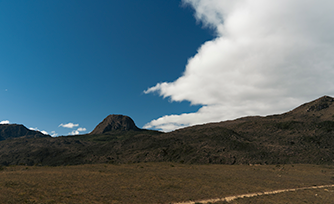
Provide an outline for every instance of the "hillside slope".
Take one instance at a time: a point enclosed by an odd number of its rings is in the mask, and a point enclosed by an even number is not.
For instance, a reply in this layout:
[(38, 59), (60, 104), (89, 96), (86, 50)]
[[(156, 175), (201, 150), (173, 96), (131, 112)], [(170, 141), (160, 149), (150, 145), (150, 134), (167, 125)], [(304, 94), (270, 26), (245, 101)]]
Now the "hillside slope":
[(31, 130), (26, 128), (25, 126), (17, 124), (0, 124), (0, 141), (2, 140), (18, 138), (33, 138), (46, 137), (50, 137), (49, 135), (45, 135), (42, 133), (38, 131)]
[(6, 165), (13, 164), (25, 164), (58, 165), (92, 163), (126, 163), (174, 161), (172, 162), (205, 164), (209, 163), (226, 164), (273, 164), (296, 163), (327, 164), (334, 164), (334, 98), (325, 96), (300, 106), (293, 110), (283, 114), (263, 117), (258, 116), (241, 118), (236, 120), (194, 126), (185, 128), (168, 133), (146, 130), (139, 131), (131, 130), (112, 130), (99, 134), (92, 134), (77, 136), (53, 138), (19, 139), (0, 142), (0, 164)]

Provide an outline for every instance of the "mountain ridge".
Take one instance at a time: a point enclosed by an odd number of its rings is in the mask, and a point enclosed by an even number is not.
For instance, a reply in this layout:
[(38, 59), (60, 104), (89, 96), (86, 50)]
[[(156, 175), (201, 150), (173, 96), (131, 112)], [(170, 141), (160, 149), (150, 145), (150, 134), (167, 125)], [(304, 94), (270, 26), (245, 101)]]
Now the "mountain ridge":
[(48, 135), (46, 135), (38, 131), (27, 129), (24, 125), (20, 124), (0, 124), (0, 141), (2, 140), (18, 138), (30, 138), (47, 137), (51, 137)]
[[(281, 114), (265, 116), (250, 116), (230, 121), (224, 121), (217, 123), (211, 123), (183, 128), (167, 133), (149, 130), (136, 131), (132, 130), (113, 129), (103, 132), (107, 126), (114, 123), (105, 122), (101, 127), (99, 134), (92, 134), (52, 138), (36, 138), (28, 139), (24, 138), (0, 141), (0, 165), (13, 165), (17, 164), (36, 165), (69, 165), (99, 163), (115, 163), (162, 162), (176, 162), (192, 164), (290, 164), (298, 163), (319, 164), (334, 164), (334, 98), (325, 96), (316, 100), (303, 104), (288, 112)], [(129, 116), (116, 116), (123, 119)]]

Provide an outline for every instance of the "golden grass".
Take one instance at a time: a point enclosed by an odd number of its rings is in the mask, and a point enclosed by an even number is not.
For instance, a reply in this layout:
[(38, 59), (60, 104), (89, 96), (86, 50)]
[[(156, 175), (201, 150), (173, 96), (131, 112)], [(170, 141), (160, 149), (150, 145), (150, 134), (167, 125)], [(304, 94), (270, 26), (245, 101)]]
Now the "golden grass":
[[(334, 169), (330, 166), (302, 165), (283, 165), (279, 166), (271, 165), (256, 166), (238, 165), (191, 165), (171, 163), (141, 163), (139, 164), (126, 164), (122, 165), (102, 164), (54, 167), (34, 167), (18, 166), (6, 167), (0, 171), (0, 203), (7, 203), (167, 203), (214, 198), (220, 198), (233, 195), (289, 188), (294, 188), (318, 185), (334, 184)], [(308, 192), (312, 191), (311, 195), (317, 194), (322, 195), (325, 189), (323, 189), (309, 190), (263, 196), (263, 198), (276, 200), (279, 196), (291, 196), (285, 198), (288, 200), (299, 195), (307, 200)], [(326, 196), (333, 196), (332, 189), (328, 189)], [(241, 199), (232, 202), (241, 204)], [(251, 204), (251, 199), (260, 199), (258, 198), (248, 198)]]

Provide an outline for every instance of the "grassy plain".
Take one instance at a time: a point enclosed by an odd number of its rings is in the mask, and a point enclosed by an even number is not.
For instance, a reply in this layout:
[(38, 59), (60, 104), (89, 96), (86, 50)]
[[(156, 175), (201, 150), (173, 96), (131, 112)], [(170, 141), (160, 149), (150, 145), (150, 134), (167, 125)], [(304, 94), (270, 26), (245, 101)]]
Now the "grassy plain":
[[(325, 188), (321, 189), (303, 190), (292, 192), (286, 192), (278, 194), (272, 195), (264, 195), (256, 197), (238, 199), (231, 202), (229, 203), (232, 204), (288, 204), (286, 203), (301, 204), (309, 203), (318, 204), (333, 204), (334, 202), (334, 188)], [(224, 202), (218, 202), (214, 204), (224, 204)]]
[[(100, 164), (50, 167), (24, 166), (12, 166), (0, 168), (0, 203), (169, 203), (193, 200), (200, 200), (212, 198), (220, 198), (233, 195), (265, 191), (303, 187), (315, 185), (334, 184), (334, 166), (302, 165), (263, 165), (259, 166), (237, 165), (191, 165), (175, 163), (138, 163), (117, 165), (109, 164)], [(330, 201), (334, 200), (333, 189), (321, 189), (290, 192), (274, 195), (270, 195), (252, 198), (239, 199), (231, 203), (277, 203), (277, 198), (282, 199), (286, 203), (298, 203), (292, 201), (296, 200), (311, 203), (324, 203), (319, 198), (324, 198)]]

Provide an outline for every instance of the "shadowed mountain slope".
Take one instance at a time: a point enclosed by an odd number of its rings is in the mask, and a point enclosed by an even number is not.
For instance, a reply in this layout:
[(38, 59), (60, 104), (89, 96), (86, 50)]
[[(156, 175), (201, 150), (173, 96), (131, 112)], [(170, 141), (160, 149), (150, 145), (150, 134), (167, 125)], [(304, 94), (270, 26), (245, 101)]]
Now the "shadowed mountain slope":
[(92, 133), (85, 135), (51, 138), (21, 139), (0, 141), (0, 164), (6, 165), (15, 164), (24, 164), (59, 165), (93, 163), (125, 163), (169, 161), (173, 162), (206, 164), (210, 163), (221, 164), (281, 164), (300, 163), (323, 164), (334, 164), (334, 98), (325, 96), (313, 101), (302, 105), (293, 110), (283, 114), (263, 117), (257, 116), (246, 117), (230, 121), (193, 126), (181, 129), (168, 133), (162, 133), (157, 131), (147, 130), (137, 131), (136, 127), (127, 116), (109, 116), (97, 126)]
[(0, 141), (2, 140), (18, 138), (22, 137), (23, 138), (31, 138), (46, 137), (50, 137), (49, 135), (45, 135), (42, 133), (41, 132), (27, 129), (25, 126), (17, 124), (0, 124)]

